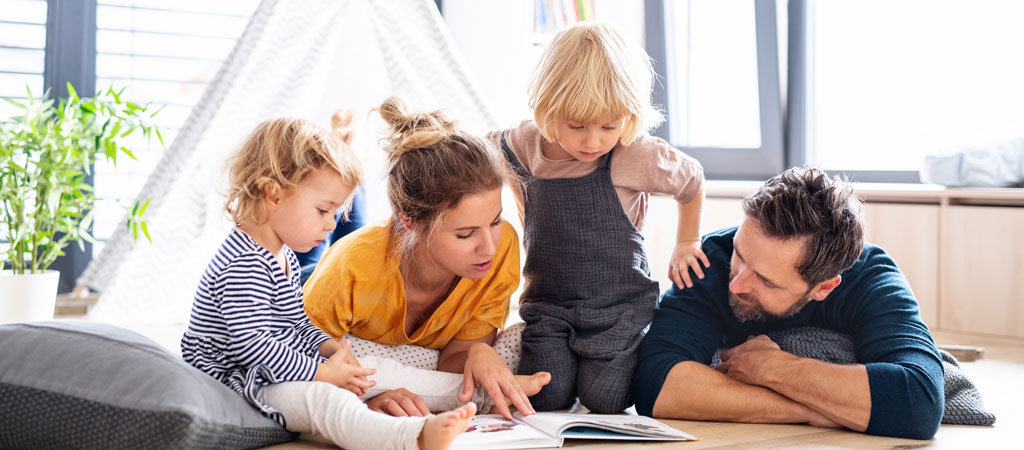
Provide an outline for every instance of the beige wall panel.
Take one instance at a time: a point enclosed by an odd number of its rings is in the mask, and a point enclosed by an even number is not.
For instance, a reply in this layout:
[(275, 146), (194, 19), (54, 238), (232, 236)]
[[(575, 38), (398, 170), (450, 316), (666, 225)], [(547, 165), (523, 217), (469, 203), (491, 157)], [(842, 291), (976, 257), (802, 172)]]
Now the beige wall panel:
[[(647, 219), (643, 231), (649, 263), (653, 278), (658, 281), (662, 291), (667, 290), (671, 284), (667, 275), (668, 269), (668, 263), (675, 244), (678, 213), (678, 206), (672, 197), (659, 195), (651, 197)], [(705, 234), (725, 227), (738, 225), (744, 216), (741, 208), (740, 199), (730, 199), (708, 198), (704, 204), (701, 232)]]

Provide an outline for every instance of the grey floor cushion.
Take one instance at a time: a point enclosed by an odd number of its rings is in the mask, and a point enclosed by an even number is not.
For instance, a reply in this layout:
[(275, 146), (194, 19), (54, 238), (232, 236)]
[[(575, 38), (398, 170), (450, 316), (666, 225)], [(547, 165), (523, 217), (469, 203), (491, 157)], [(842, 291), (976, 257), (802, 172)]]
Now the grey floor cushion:
[(82, 321), (54, 321), (0, 325), (0, 448), (152, 449), (253, 448), (291, 441), (297, 437), (260, 413), (240, 396), (211, 377), (192, 367), (154, 342), (134, 332), (108, 324)]

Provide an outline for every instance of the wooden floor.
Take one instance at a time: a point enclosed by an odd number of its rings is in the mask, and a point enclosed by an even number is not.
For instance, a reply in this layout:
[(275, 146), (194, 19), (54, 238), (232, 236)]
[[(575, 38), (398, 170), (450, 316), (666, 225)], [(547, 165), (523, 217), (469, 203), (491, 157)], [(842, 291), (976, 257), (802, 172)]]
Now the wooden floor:
[[(974, 345), (985, 347), (983, 357), (977, 361), (960, 363), (964, 372), (978, 386), (987, 409), (997, 415), (997, 423), (990, 427), (943, 425), (932, 440), (925, 441), (879, 437), (843, 430), (822, 429), (805, 425), (772, 425), (664, 420), (665, 423), (701, 438), (700, 442), (646, 443), (626, 443), (610, 441), (567, 441), (564, 448), (584, 448), (592, 450), (638, 448), (649, 449), (680, 449), (737, 448), (751, 449), (834, 448), (866, 449), (887, 448), (908, 449), (917, 448), (962, 449), (1024, 448), (1024, 412), (1024, 345), (1022, 341), (1002, 340), (945, 333), (935, 333), (937, 344)], [(267, 448), (277, 450), (319, 450), (333, 447), (306, 440)]]

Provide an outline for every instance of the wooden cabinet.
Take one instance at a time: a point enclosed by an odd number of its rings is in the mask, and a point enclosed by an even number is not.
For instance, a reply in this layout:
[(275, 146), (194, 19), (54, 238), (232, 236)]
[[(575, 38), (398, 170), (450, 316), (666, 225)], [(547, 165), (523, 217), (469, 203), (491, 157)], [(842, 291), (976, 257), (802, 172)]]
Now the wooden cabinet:
[(942, 215), (940, 281), (940, 313), (939, 322), (943, 330), (968, 332), (981, 334), (1024, 338), (1024, 207), (963, 206), (952, 205), (944, 208)]
[(937, 276), (939, 268), (939, 205), (931, 205), (884, 203), (869, 202), (864, 204), (865, 241), (880, 246), (890, 255), (907, 278), (918, 302), (923, 321), (932, 329), (937, 329), (939, 325), (939, 289)]

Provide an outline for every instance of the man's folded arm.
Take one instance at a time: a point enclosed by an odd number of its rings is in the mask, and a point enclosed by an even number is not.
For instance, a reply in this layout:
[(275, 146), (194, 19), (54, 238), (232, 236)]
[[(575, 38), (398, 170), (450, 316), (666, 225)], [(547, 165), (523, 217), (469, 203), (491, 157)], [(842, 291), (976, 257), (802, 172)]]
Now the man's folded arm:
[(708, 366), (714, 353), (722, 341), (723, 327), (707, 288), (714, 285), (712, 276), (695, 283), (695, 287), (682, 290), (672, 287), (661, 299), (653, 321), (640, 348), (635, 387), (637, 413), (655, 417), (706, 420), (720, 420), (777, 423), (798, 423), (824, 419), (809, 409), (765, 388), (743, 384), (729, 378)]

